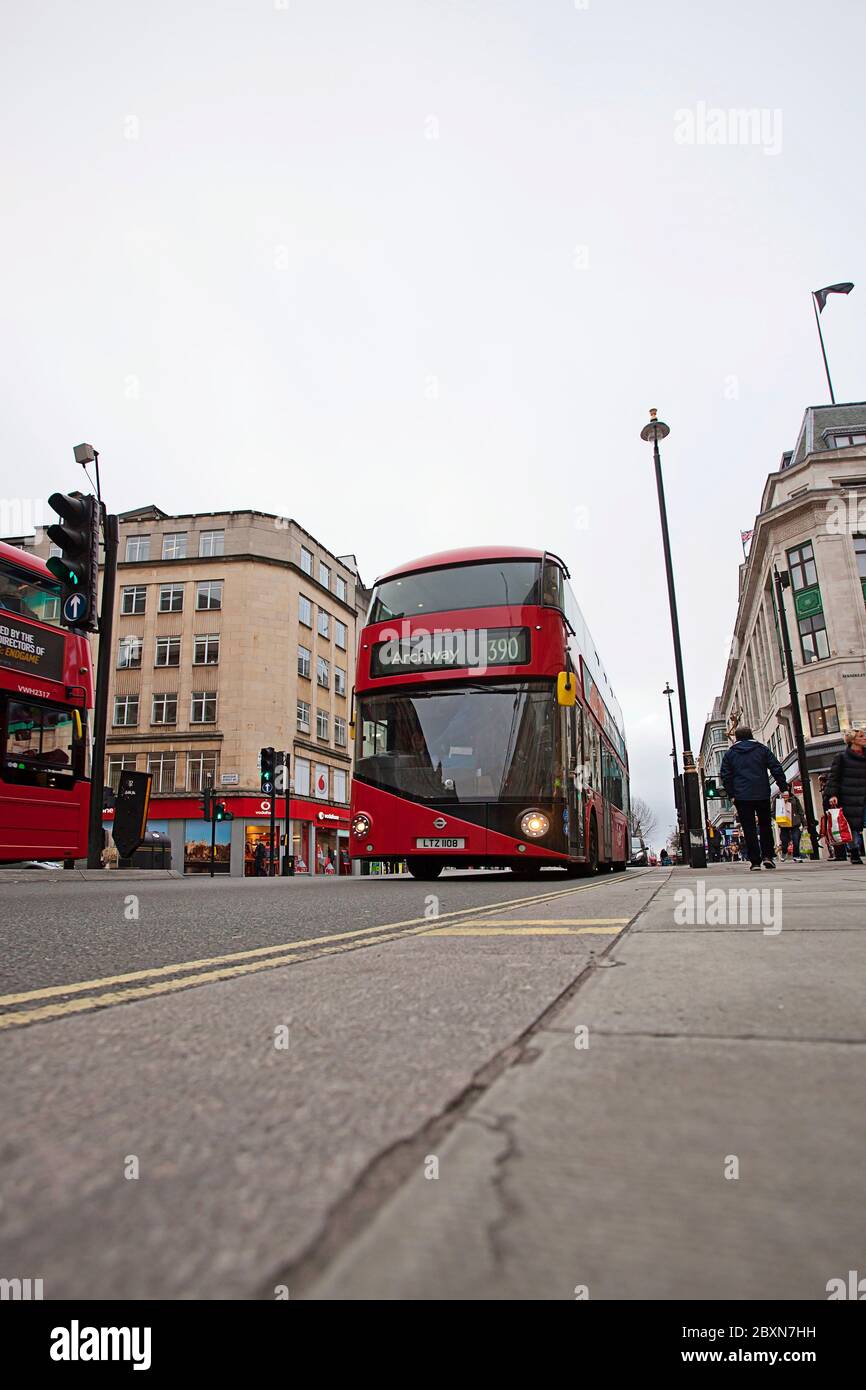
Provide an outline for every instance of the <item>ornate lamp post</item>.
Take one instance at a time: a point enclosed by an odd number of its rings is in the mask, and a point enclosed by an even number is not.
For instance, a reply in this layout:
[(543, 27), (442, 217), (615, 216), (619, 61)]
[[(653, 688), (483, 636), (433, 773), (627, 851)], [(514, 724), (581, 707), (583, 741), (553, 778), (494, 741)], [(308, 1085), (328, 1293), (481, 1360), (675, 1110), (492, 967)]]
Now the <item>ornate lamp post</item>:
[(683, 796), (686, 837), (684, 845), (684, 854), (692, 868), (706, 868), (706, 856), (700, 800), (699, 780), (691, 745), (678, 617), (663, 480), (658, 440), (668, 437), (669, 427), (657, 418), (657, 410), (651, 409), (649, 422), (641, 431), (642, 441), (652, 442), (669, 600), (677, 679), (681, 728), (683, 740)]

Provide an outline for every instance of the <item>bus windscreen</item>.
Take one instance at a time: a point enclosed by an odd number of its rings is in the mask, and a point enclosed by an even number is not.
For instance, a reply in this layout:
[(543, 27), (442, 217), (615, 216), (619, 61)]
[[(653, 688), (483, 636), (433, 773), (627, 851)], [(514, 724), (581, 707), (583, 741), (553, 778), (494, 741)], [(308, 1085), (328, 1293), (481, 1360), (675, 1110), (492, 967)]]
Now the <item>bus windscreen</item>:
[(457, 686), (424, 693), (367, 695), (360, 700), (355, 777), (389, 791), (423, 801), (472, 801), (550, 798), (562, 794), (562, 778), (559, 710), (549, 684), (538, 685), (523, 682), (497, 686)]
[(405, 617), (417, 617), (423, 614), (474, 608), (533, 605), (540, 604), (541, 563), (534, 560), (501, 560), (422, 571), (383, 581), (374, 591), (368, 622), (372, 624)]

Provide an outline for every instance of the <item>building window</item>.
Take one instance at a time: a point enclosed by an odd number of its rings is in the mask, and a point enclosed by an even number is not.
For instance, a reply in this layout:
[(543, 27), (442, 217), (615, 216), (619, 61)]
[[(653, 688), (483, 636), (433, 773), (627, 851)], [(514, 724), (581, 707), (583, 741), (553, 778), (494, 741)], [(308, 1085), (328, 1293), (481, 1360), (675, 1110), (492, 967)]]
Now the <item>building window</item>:
[(150, 543), (151, 539), (149, 535), (127, 536), (125, 558), (127, 562), (146, 561), (150, 559)]
[(330, 569), (324, 562), (320, 561), (319, 566), (319, 583), (328, 590), (330, 587)]
[(168, 533), (163, 536), (162, 555), (163, 560), (187, 558), (187, 533)]
[(309, 760), (301, 758), (294, 759), (294, 775), (293, 780), (295, 793), (300, 796), (309, 796), (310, 792), (310, 764)]
[(329, 715), (327, 711), (321, 709), (317, 709), (317, 738), (321, 740), (328, 740), (329, 736)]
[(318, 622), (317, 626), (319, 635), (327, 639), (330, 634), (330, 618), (328, 613), (324, 610), (320, 608), (318, 612)]
[(347, 646), (347, 626), (339, 620), (335, 619), (334, 626), (335, 627), (334, 640), (337, 647), (345, 650)]
[(119, 640), (117, 669), (140, 669), (142, 664), (142, 655), (143, 643), (141, 638), (131, 635), (126, 635)]
[(223, 581), (202, 581), (197, 584), (196, 599), (196, 611), (208, 610), (212, 611), (221, 609), (222, 605)]
[(819, 692), (808, 694), (806, 700), (811, 733), (815, 736), (839, 732), (840, 727), (834, 689), (830, 689)]
[(299, 700), (297, 703), (297, 728), (299, 732), (310, 734), (310, 720), (311, 708), (309, 703)]
[(830, 436), (832, 447), (847, 447), (858, 444), (866, 443), (866, 433), (851, 433), (849, 434), (837, 433)]
[(330, 685), (330, 669), (329, 662), (321, 657), (317, 657), (317, 685), (327, 690)]
[(177, 721), (177, 710), (178, 698), (176, 693), (154, 693), (152, 699), (152, 709), (151, 724), (156, 725), (175, 725)]
[(338, 747), (347, 747), (347, 728), (346, 719), (335, 715), (334, 724), (335, 745)]
[(113, 724), (117, 726), (134, 726), (138, 724), (139, 706), (139, 694), (115, 696), (113, 719)]
[(208, 557), (222, 556), (224, 552), (224, 546), (225, 534), (224, 530), (209, 530), (200, 532), (199, 541), (199, 557)]
[(147, 770), (152, 774), (152, 785), (151, 789), (153, 793), (172, 793), (175, 789), (176, 765), (176, 754), (148, 754)]
[(160, 587), (158, 611), (162, 613), (169, 612), (181, 612), (183, 608), (184, 585), (164, 585)]
[(186, 773), (187, 777), (187, 791), (200, 791), (209, 785), (214, 786), (216, 782), (217, 766), (217, 753), (189, 753), (187, 757)]
[(829, 657), (829, 646), (824, 617), (823, 613), (798, 620), (804, 662), (808, 663)]
[(866, 581), (866, 536), (860, 535), (856, 535), (853, 537), (855, 554), (857, 562), (859, 575), (861, 580)]
[(311, 679), (311, 651), (303, 646), (299, 646), (297, 663), (299, 676), (307, 679)]
[(348, 801), (347, 788), (347, 774), (345, 770), (336, 768), (332, 770), (333, 800), (336, 802), (346, 803)]
[(190, 724), (216, 723), (217, 693), (209, 690), (208, 692), (193, 692), (191, 699), (191, 711)]
[(155, 667), (175, 667), (180, 665), (181, 641), (181, 636), (159, 637), (156, 642)]
[(347, 600), (347, 581), (341, 576), (337, 575), (335, 578), (335, 592), (337, 597), (345, 603)]
[(312, 605), (310, 600), (302, 594), (299, 597), (299, 619), (302, 624), (308, 627), (312, 627)]
[(797, 591), (810, 587), (817, 583), (817, 574), (812, 543), (806, 541), (804, 544), (788, 552), (788, 562), (793, 589)]
[(205, 665), (218, 664), (219, 656), (220, 638), (218, 634), (196, 634), (194, 638), (194, 665)]
[(301, 569), (307, 575), (312, 576), (313, 570), (313, 554), (303, 546), (301, 548)]
[(334, 687), (336, 695), (345, 697), (347, 689), (347, 678), (346, 671), (338, 666), (334, 667)]
[(117, 792), (122, 771), (134, 771), (136, 767), (136, 755), (121, 755), (108, 758), (108, 784), (113, 791)]
[(122, 615), (137, 615), (144, 614), (146, 605), (146, 586), (124, 586), (121, 590), (121, 606), (120, 610)]

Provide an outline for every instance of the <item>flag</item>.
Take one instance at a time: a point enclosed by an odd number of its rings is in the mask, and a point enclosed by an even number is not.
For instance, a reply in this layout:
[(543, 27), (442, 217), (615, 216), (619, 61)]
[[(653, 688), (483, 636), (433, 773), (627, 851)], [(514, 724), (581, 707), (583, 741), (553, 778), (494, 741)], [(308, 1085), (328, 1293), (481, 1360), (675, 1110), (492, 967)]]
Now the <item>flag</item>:
[(819, 313), (823, 311), (828, 295), (832, 293), (838, 293), (847, 295), (854, 287), (853, 282), (841, 282), (812, 292), (817, 304)]
[(754, 533), (753, 529), (745, 531), (741, 531), (741, 544), (745, 547), (745, 543), (751, 539)]

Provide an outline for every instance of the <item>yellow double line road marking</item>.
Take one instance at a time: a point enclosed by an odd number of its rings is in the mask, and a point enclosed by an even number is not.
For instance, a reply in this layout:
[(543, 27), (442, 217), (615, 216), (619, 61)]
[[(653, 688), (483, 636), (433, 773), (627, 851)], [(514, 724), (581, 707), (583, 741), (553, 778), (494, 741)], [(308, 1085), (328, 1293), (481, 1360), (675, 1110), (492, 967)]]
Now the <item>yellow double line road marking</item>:
[[(472, 907), (441, 914), (435, 918), (418, 917), (395, 923), (361, 927), (347, 931), (155, 967), (0, 996), (0, 1030), (113, 1006), (122, 1003), (161, 995), (209, 983), (235, 978), (325, 955), (345, 952), (411, 936), (437, 934), (438, 923), (453, 918), (487, 919), (488, 914), (550, 901), (600, 886), (604, 879), (576, 887), (492, 904), (484, 908)], [(51, 999), (59, 1001), (25, 1009), (17, 1007)], [(625, 924), (630, 919), (598, 919)], [(87, 995), (82, 998), (67, 998), (71, 995)]]
[(579, 919), (523, 919), (515, 921), (507, 919), (489, 919), (482, 921), (473, 921), (431, 930), (425, 935), (436, 936), (496, 936), (513, 935), (517, 936), (546, 935), (617, 935), (631, 918), (583, 918)]

